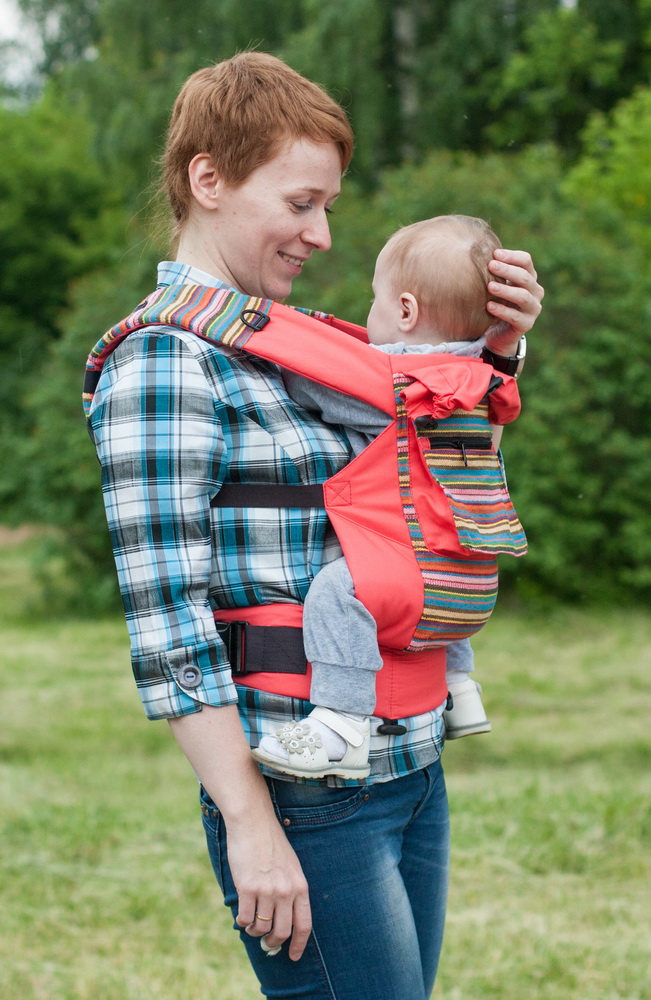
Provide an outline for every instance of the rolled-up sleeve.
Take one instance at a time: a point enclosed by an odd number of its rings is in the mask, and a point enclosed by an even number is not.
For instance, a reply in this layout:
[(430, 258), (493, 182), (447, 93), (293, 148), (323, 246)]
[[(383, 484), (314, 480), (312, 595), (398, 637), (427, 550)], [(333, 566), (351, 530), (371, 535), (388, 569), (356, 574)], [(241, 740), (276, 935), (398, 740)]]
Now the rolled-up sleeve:
[(102, 488), (131, 645), (133, 671), (147, 716), (152, 719), (169, 718), (200, 711), (204, 704), (218, 706), (237, 702), (226, 651), (216, 632), (208, 596), (211, 573), (210, 501), (222, 483), (227, 456), (213, 394), (200, 363), (181, 335), (143, 331), (129, 336), (107, 361), (95, 395), (89, 424), (102, 469)]

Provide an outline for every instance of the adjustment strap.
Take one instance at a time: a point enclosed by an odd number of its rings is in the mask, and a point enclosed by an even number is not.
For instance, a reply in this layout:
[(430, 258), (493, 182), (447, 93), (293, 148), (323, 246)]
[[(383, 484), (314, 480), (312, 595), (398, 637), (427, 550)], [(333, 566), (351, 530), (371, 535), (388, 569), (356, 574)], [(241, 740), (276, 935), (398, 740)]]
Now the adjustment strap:
[(469, 435), (464, 437), (461, 433), (458, 437), (453, 438), (449, 437), (438, 437), (435, 433), (429, 432), (430, 444), (431, 448), (449, 448), (459, 450), (466, 448), (474, 450), (490, 450), (492, 446), (491, 438), (487, 435), (483, 437)]
[(227, 648), (233, 676), (235, 677), (257, 672), (274, 673), (305, 674), (308, 669), (303, 644), (303, 634), (301, 628), (289, 626), (255, 626), (243, 621), (221, 622), (216, 620), (215, 624), (217, 631)]
[(345, 739), (349, 744), (355, 747), (361, 746), (364, 741), (364, 737), (346, 716), (342, 715), (327, 708), (317, 706), (310, 714), (311, 717), (319, 720)]
[(229, 483), (223, 485), (219, 491), (210, 501), (210, 507), (248, 508), (324, 508), (323, 486), (319, 484), (259, 484)]

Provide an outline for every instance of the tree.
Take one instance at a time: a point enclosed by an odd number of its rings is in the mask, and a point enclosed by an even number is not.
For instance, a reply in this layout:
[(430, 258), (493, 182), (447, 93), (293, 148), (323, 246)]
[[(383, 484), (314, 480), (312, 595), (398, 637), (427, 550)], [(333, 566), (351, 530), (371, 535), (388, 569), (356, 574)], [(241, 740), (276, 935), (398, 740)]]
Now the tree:
[(608, 115), (597, 113), (592, 116), (583, 133), (583, 154), (566, 179), (565, 188), (567, 195), (587, 207), (601, 203), (614, 205), (620, 210), (626, 223), (627, 230), (639, 245), (651, 248), (651, 100), (651, 87), (638, 89), (629, 99), (623, 101)]
[(99, 37), (98, 11), (101, 0), (18, 0), (18, 5), (27, 23), (36, 27), (42, 47), (43, 57), (39, 68), (44, 78), (49, 79), (65, 66), (83, 59), (88, 58)]
[(556, 141), (563, 149), (576, 150), (578, 134), (592, 108), (607, 106), (624, 60), (625, 46), (620, 38), (601, 39), (594, 24), (581, 10), (560, 7), (554, 10), (543, 11), (524, 32), (522, 48), (514, 52), (506, 66), (490, 101), (491, 108), (501, 112), (499, 120), (487, 126), (486, 134), (498, 146), (519, 146), (529, 142)]
[(121, 213), (112, 203), (99, 170), (88, 154), (89, 130), (87, 122), (55, 107), (48, 96), (26, 111), (0, 109), (0, 245), (0, 417), (2, 428), (0, 439), (0, 497), (6, 506), (11, 497), (22, 496), (16, 436), (27, 432), (24, 398), (38, 371), (50, 342), (59, 334), (58, 317), (68, 298), (70, 281), (109, 259), (110, 247), (116, 243)]

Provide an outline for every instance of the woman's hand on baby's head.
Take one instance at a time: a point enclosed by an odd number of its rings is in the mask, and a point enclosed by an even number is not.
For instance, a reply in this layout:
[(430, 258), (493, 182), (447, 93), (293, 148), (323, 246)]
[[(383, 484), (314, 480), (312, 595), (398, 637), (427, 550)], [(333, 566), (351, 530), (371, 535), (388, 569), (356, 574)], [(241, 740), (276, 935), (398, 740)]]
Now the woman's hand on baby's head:
[(487, 284), (490, 295), (496, 297), (487, 303), (487, 309), (498, 322), (486, 334), (488, 348), (495, 353), (507, 356), (515, 355), (519, 339), (532, 328), (541, 311), (541, 306), (544, 290), (537, 280), (537, 275), (530, 253), (499, 248), (495, 250), (494, 258), (488, 265), (490, 272), (496, 277)]

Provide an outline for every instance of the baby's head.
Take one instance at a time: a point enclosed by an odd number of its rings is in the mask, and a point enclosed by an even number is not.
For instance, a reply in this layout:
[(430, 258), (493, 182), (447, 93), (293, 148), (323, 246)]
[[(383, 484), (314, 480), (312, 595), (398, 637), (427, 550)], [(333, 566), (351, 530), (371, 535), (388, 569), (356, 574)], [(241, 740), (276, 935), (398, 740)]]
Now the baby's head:
[(460, 215), (448, 215), (418, 222), (397, 231), (389, 240), (378, 257), (373, 283), (374, 299), (367, 321), (368, 336), (372, 345), (398, 342), (435, 344), (447, 341), (477, 340), (497, 321), (485, 309), (490, 298), (486, 285), (494, 277), (488, 270), (488, 264), (501, 242), (486, 222), (477, 218)]

